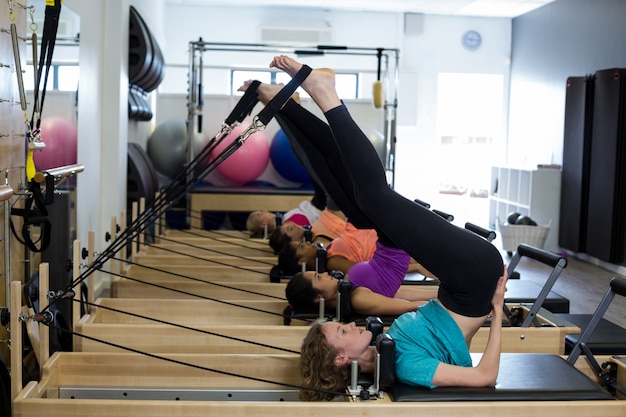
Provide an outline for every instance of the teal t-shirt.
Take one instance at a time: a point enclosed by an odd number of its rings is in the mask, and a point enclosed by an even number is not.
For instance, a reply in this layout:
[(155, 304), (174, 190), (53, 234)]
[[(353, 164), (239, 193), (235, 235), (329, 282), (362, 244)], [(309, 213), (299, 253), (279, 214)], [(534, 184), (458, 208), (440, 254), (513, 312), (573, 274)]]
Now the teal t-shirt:
[(460, 329), (448, 312), (436, 300), (432, 300), (415, 311), (403, 314), (394, 320), (387, 332), (395, 342), (395, 370), (398, 380), (405, 384), (436, 388), (431, 382), (439, 362), (466, 367), (472, 367), (472, 361), (466, 342)]

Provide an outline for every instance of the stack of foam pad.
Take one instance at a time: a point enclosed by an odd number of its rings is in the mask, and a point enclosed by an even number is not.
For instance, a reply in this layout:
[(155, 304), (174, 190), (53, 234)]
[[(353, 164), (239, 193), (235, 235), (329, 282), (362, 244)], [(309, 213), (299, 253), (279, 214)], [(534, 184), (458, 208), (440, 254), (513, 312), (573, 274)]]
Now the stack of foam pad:
[(152, 119), (153, 114), (147, 100), (147, 93), (155, 90), (162, 81), (164, 76), (164, 59), (158, 43), (135, 8), (130, 6), (129, 37), (129, 83), (128, 106), (128, 115), (130, 120), (148, 121)]
[(559, 245), (564, 248), (587, 254), (604, 261), (619, 264), (623, 262), (626, 256), (626, 193), (623, 182), (626, 171), (626, 148), (623, 144), (626, 137), (624, 111), (626, 104), (626, 70), (621, 67), (596, 71), (593, 75), (567, 78), (564, 136), (563, 169)]
[(130, 142), (128, 145), (128, 164), (127, 187), (127, 207), (131, 207), (132, 202), (138, 202), (141, 198), (145, 198), (148, 205), (153, 203), (155, 195), (159, 189), (159, 180), (154, 166), (147, 153), (139, 144)]

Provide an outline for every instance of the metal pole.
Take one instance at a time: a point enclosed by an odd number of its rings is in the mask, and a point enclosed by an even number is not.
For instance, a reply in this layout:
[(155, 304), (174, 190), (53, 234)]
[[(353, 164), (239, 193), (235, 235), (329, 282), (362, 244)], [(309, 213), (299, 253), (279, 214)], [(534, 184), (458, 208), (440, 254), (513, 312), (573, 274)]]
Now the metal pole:
[(9, 200), (5, 200), (4, 203), (4, 263), (5, 285), (5, 290), (6, 306), (10, 306), (10, 288), (11, 276), (10, 251), (10, 238), (11, 234), (10, 229), (10, 207)]

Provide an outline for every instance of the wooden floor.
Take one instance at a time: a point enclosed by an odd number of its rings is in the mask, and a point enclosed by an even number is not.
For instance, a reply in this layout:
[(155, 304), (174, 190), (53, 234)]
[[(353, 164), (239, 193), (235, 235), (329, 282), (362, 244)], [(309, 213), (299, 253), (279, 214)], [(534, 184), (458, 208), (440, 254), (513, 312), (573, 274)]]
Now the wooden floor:
[[(612, 278), (619, 275), (612, 271), (575, 258), (574, 256), (568, 256), (568, 263), (554, 284), (553, 291), (568, 299), (570, 303), (570, 314), (592, 314), (609, 288), (609, 283)], [(550, 274), (552, 269), (532, 260), (523, 258), (516, 269), (520, 274), (520, 279), (528, 279), (543, 285)], [(626, 329), (626, 297), (616, 296), (605, 314), (604, 318)], [(503, 251), (503, 257), (506, 263), (510, 263), (511, 257)]]

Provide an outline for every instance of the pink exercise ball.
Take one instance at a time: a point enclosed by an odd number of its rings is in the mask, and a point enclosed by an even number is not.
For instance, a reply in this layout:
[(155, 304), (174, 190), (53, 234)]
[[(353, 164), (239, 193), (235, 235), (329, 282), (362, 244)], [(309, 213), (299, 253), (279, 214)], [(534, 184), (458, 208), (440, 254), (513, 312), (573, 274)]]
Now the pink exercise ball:
[(37, 170), (44, 170), (63, 166), (72, 165), (77, 163), (77, 126), (75, 122), (56, 116), (42, 118), (40, 125), (41, 136), (42, 140), (45, 144), (45, 148), (34, 152), (33, 157)]
[[(263, 173), (269, 162), (270, 145), (264, 133), (260, 131), (249, 136), (243, 144), (225, 160), (217, 166), (216, 170), (223, 178), (237, 185), (241, 185), (253, 181)], [(220, 153), (238, 137), (247, 126), (238, 125), (234, 128), (216, 147), (211, 153), (211, 158), (217, 158)]]

